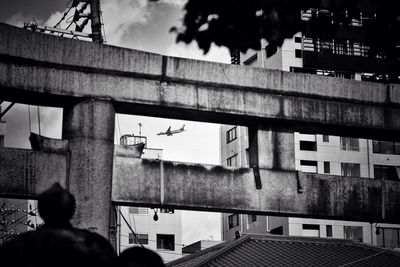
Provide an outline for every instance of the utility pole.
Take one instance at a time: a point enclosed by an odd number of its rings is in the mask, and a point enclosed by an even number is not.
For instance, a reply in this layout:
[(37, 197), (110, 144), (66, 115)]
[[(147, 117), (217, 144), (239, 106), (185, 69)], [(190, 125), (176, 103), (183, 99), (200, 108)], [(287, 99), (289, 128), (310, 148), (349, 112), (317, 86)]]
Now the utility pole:
[(103, 43), (103, 38), (101, 29), (100, 8), (100, 0), (91, 0), (90, 3), (90, 7), (91, 11), (90, 13), (91, 19), (92, 37), (92, 41), (96, 43)]

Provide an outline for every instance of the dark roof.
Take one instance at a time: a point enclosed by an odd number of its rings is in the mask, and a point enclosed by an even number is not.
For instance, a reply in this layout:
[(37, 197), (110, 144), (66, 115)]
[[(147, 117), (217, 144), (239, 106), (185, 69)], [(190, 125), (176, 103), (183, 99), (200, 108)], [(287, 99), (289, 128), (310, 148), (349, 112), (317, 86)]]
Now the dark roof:
[(266, 235), (253, 235), (249, 234), (244, 236), (237, 240), (230, 242), (226, 242), (199, 252), (168, 263), (167, 266), (185, 267), (188, 266), (325, 266), (387, 266), (400, 267), (400, 252), (363, 243), (340, 239), (326, 238), (294, 237)]

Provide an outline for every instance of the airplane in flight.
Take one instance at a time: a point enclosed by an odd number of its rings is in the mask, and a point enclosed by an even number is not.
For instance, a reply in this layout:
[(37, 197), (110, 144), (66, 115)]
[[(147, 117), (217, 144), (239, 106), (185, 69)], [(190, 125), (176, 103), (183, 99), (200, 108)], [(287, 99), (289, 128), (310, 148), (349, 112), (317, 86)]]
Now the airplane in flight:
[(175, 130), (171, 130), (171, 126), (169, 126), (169, 128), (165, 131), (167, 132), (160, 132), (156, 135), (163, 135), (172, 136), (174, 134), (180, 133), (186, 130), (184, 129), (185, 125), (184, 125), (179, 129)]

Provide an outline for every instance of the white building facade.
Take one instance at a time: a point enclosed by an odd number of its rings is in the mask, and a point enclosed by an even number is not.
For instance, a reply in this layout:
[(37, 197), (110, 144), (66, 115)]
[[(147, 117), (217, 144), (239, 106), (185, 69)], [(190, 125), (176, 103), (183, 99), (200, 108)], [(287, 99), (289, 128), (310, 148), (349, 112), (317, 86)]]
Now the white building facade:
[[(296, 169), (304, 172), (359, 177), (374, 179), (398, 180), (400, 176), (400, 142), (374, 140), (315, 134), (303, 134), (296, 132), (294, 136)], [(332, 220), (322, 220), (286, 217), (279, 217), (232, 214), (222, 214), (222, 232), (223, 240), (233, 240), (237, 232), (282, 234), (286, 235), (343, 238), (356, 240), (371, 244), (387, 247), (400, 247), (400, 225), (386, 224), (378, 224), (374, 222), (356, 222)], [(262, 42), (263, 49), (257, 52), (251, 51), (240, 55), (241, 63), (249, 66), (296, 72), (308, 72), (303, 69), (303, 55), (309, 45), (307, 39), (300, 32), (291, 39), (285, 41), (282, 47), (277, 49), (276, 54), (268, 55), (267, 43)], [(220, 130), (220, 155), (221, 165), (229, 167), (249, 167), (248, 149), (249, 145), (248, 131), (246, 127), (230, 125), (223, 125)], [(369, 74), (355, 71), (347, 71), (314, 69), (312, 73), (359, 80)], [(351, 57), (358, 56), (352, 52)], [(335, 44), (335, 39), (331, 43)]]

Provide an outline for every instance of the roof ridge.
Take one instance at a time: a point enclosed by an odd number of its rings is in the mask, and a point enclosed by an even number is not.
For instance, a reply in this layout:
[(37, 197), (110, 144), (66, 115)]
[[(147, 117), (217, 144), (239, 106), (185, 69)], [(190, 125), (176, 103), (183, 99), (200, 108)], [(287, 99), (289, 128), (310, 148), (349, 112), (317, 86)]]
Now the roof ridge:
[(251, 238), (251, 237), (246, 235), (240, 238), (223, 248), (213, 255), (207, 258), (200, 261), (194, 265), (193, 266), (193, 267), (202, 266), (207, 263), (217, 258), (221, 255), (227, 252), (244, 243), (252, 239)]
[(310, 242), (310, 241), (314, 243), (330, 243), (328, 244), (335, 243), (345, 245), (362, 244), (366, 244), (364, 243), (358, 242), (353, 240), (337, 238), (314, 237), (296, 236), (271, 235), (271, 234), (266, 235), (249, 233), (244, 233), (244, 235), (250, 236), (251, 239), (265, 240), (278, 241), (301, 242)]
[[(199, 251), (191, 254), (192, 255), (187, 255), (178, 259), (171, 261), (166, 264), (166, 266), (170, 266), (172, 264), (170, 263), (178, 264), (198, 257), (211, 252), (215, 250), (221, 249), (225, 246), (229, 243), (231, 243), (226, 241), (221, 243)], [(220, 248), (221, 246), (222, 248)]]

